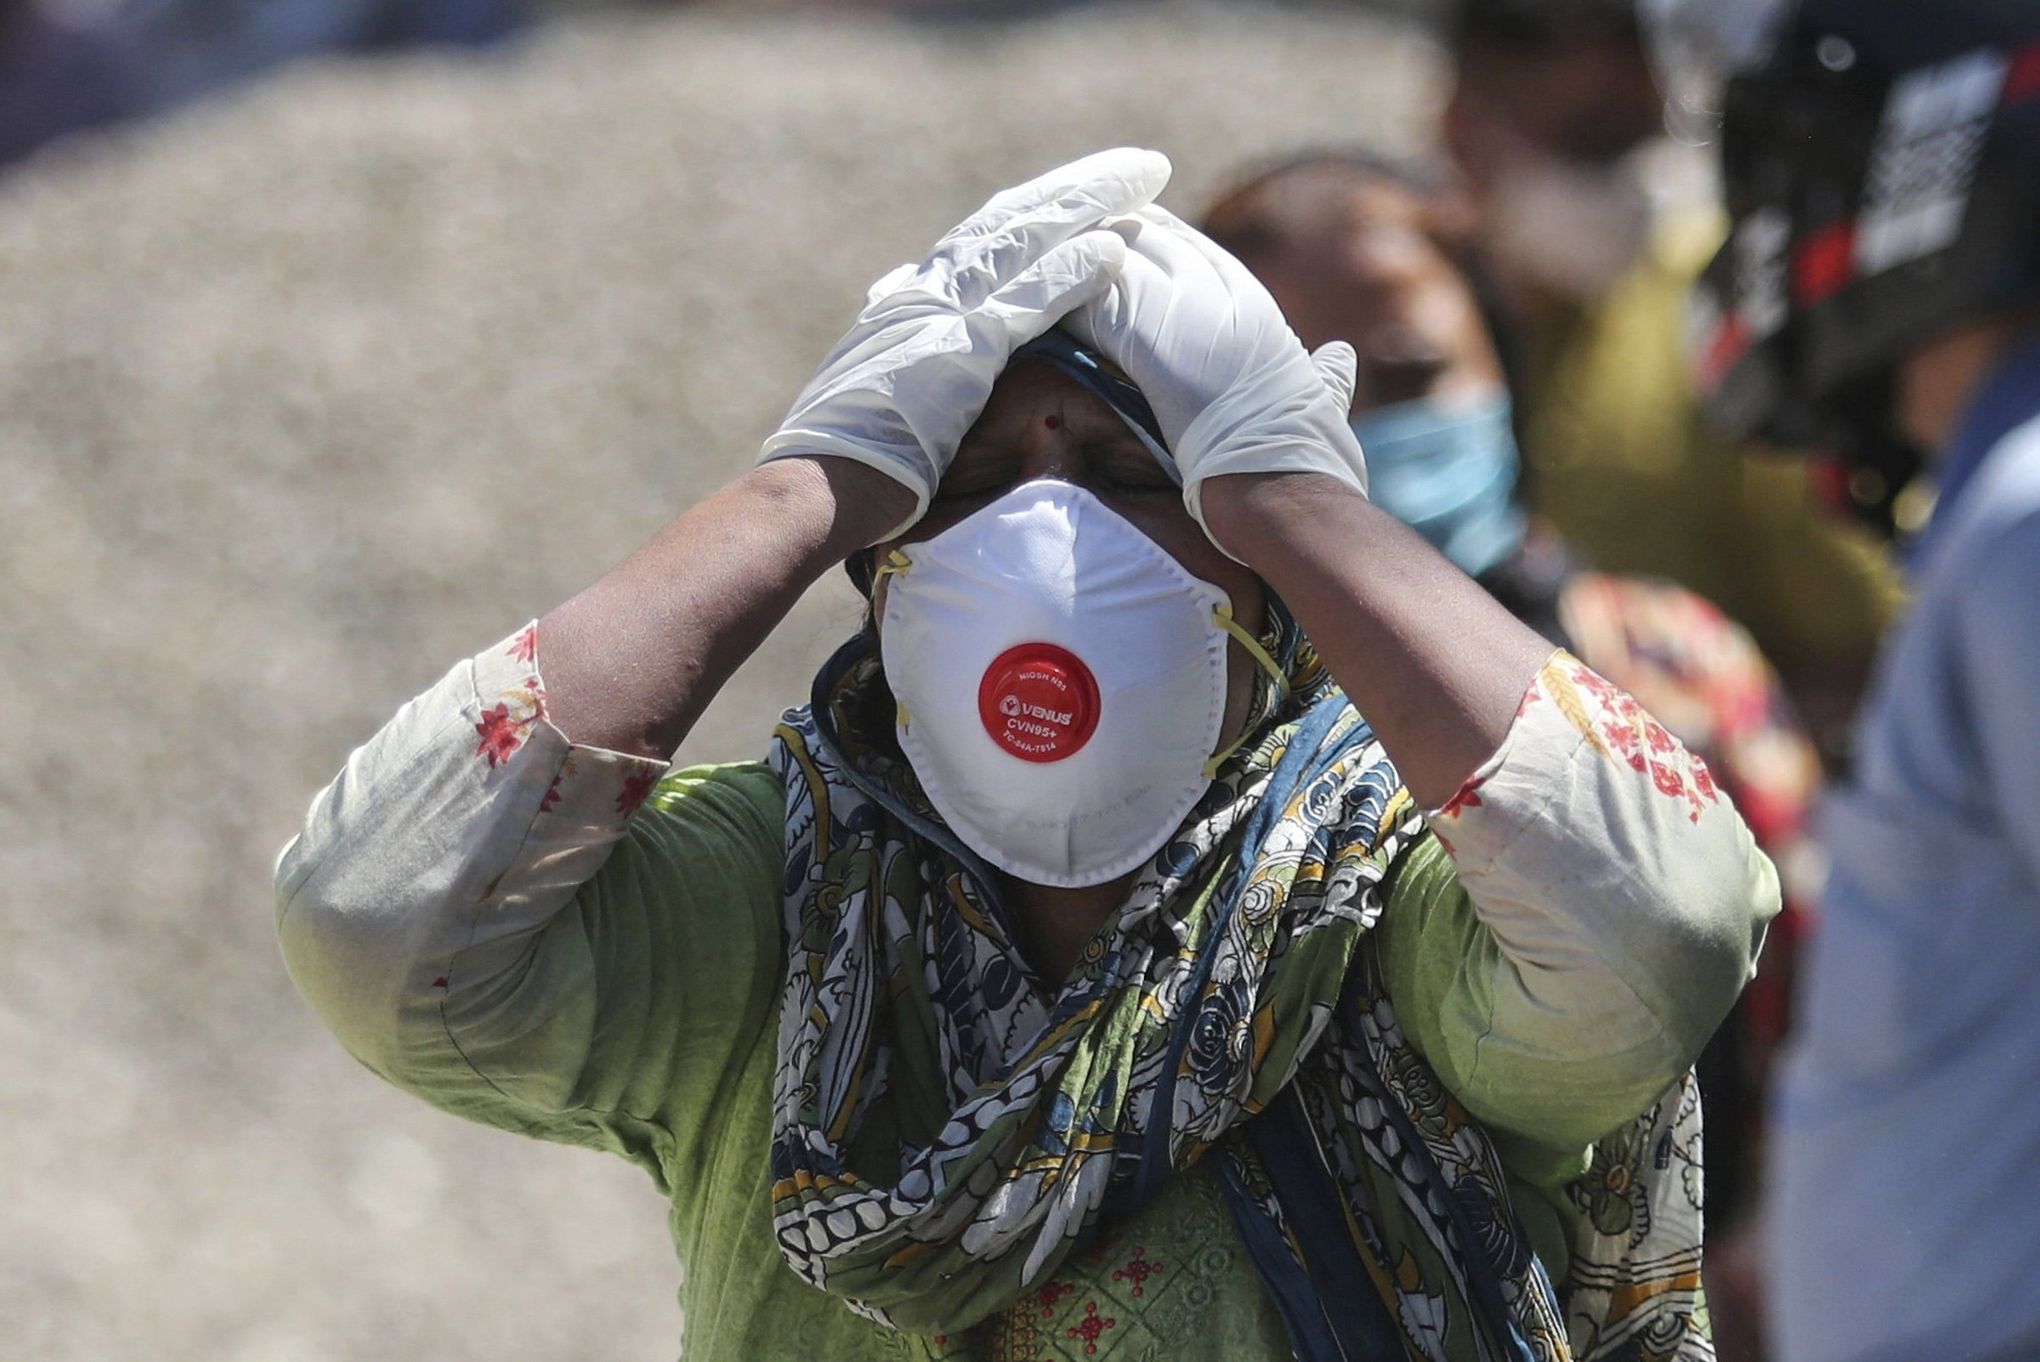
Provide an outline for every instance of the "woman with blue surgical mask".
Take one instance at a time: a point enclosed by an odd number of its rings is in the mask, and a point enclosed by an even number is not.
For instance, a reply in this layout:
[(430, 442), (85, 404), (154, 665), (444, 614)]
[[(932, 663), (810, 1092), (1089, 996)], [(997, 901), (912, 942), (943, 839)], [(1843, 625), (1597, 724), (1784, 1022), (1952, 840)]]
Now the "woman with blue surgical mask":
[[(1773, 872), (1705, 771), (1632, 698), (1513, 619), (1367, 497), (1368, 471), (1347, 419), (1356, 372), (1349, 347), (1304, 351), (1265, 289), (1208, 239), (1152, 204), (1170, 171), (1160, 154), (1126, 149), (1086, 158), (1006, 192), (879, 283), (748, 474), (690, 511), (585, 592), (457, 668), (355, 753), (278, 864), (279, 928), (293, 978), (346, 1045), (380, 1075), (444, 1108), (526, 1134), (615, 1150), (647, 1167), (671, 1201), (692, 1358), (1349, 1358), (1609, 1357), (1640, 1329), (1700, 1357), (1705, 1325), (1684, 1266), (1698, 1256), (1698, 1124), (1688, 1066), (1744, 982), (1777, 894)], [(671, 771), (665, 756), (802, 590), (839, 561), (868, 589), (872, 609), (751, 762)]]

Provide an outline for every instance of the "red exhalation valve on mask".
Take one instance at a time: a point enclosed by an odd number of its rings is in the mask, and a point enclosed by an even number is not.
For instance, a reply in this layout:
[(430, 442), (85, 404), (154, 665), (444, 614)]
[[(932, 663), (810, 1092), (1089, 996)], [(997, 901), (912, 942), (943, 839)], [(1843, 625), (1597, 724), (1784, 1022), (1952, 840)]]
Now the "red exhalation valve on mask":
[(1000, 654), (987, 668), (979, 688), (979, 709), (984, 728), (1001, 749), (1025, 761), (1044, 763), (1065, 759), (1083, 748), (1096, 729), (1100, 708), (1099, 688), (1089, 668), (1073, 653), (1052, 643), (1022, 643)]

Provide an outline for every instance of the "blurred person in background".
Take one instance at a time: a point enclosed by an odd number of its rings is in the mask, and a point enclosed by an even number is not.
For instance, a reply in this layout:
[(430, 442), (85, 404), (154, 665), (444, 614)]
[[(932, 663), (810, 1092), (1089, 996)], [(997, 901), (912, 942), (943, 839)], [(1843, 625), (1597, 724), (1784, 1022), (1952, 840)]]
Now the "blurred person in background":
[(1838, 758), (1846, 746), (1847, 724), (1881, 633), (1900, 601), (1900, 577), (1876, 537), (1826, 512), (1805, 462), (1727, 440), (1704, 423), (1695, 406), (1686, 358), (1685, 302), (1692, 280), (1720, 243), (1721, 223), (1705, 160), (1665, 138), (1665, 106), (1638, 31), (1634, 0), (1462, 0), (1446, 26), (1454, 76), (1441, 124), (1442, 141), (1472, 190), (1473, 221), (1495, 290), (1503, 362), (1510, 370), (1529, 504), (1599, 569), (1667, 577), (1701, 594), (1749, 628), (1778, 669), (1825, 754)]
[(157, 115), (291, 61), (323, 53), (388, 51), (417, 46), (479, 47), (498, 42), (521, 28), (524, 0), (136, 0), (67, 4), (58, 0), (0, 0), (0, 170), (63, 135), (138, 117)]
[(106, 124), (138, 112), (144, 104), (140, 66), (131, 36), (113, 23), (31, 0), (0, 0), (0, 169), (23, 158), (47, 142), (67, 132)]
[(1852, 777), (1830, 793), (1822, 832), (1832, 872), (1800, 974), (1794, 1031), (1781, 1062), (1770, 1137), (1773, 1324), (1783, 1362), (1882, 1362), (1923, 1358), (2040, 1359), (2040, 849), (2040, 9), (2025, 0), (1887, 0), (1883, 3), (1682, 1), (1652, 7), (1652, 37), (1685, 90), (1686, 113), (1716, 121), (1731, 235), (1700, 291), (1709, 408), (1721, 422), (1756, 435), (1818, 440), (1871, 467), (1892, 467), (1896, 448), (1922, 451), (1938, 498), (1906, 557), (1914, 604), (1880, 658), (1859, 731)]
[(246, 79), (288, 61), (324, 53), (374, 53), (423, 46), (465, 48), (491, 45), (519, 30), (525, 18), (526, 0), (127, 0), (120, 19), (147, 55), (147, 95), (153, 108), (169, 108)]
[[(1707, 1132), (1706, 1194), (1711, 1264), (1721, 1244), (1738, 1242), (1754, 1198), (1765, 1076), (1786, 1021), (1793, 944), (1803, 926), (1803, 887), (1810, 817), (1820, 778), (1819, 761), (1750, 635), (1702, 598), (1668, 581), (1593, 572), (1521, 505), (1509, 392), (1463, 253), (1463, 215), (1447, 170), (1359, 150), (1305, 155), (1254, 176), (1223, 193), (1205, 217), (1204, 228), (1261, 278), (1307, 347), (1347, 341), (1360, 355), (1352, 408), (1353, 428), (1367, 457), (1373, 501), (1411, 525), (1521, 620), (1635, 697), (1710, 768), (1768, 854), (1786, 871), (1786, 910), (1771, 928), (1758, 977), (1704, 1051), (1698, 1067)], [(1723, 1356), (1745, 1356), (1754, 1325), (1737, 1289), (1709, 1274), (1709, 1298)]]
[[(1150, 204), (1170, 171), (1160, 154), (1122, 149), (1082, 160), (994, 198), (919, 263), (887, 274), (748, 474), (681, 517), (596, 585), (452, 671), (350, 757), (278, 864), (278, 927), (292, 978), (358, 1059), (385, 1078), (470, 1119), (633, 1158), (670, 1199), (692, 1358), (1433, 1359), (1708, 1356), (1699, 1292), (1698, 1109), (1689, 1067), (1746, 980), (1778, 893), (1773, 869), (1704, 768), (1627, 694), (1512, 618), (1405, 527), (1372, 506), (1347, 413), (1356, 372), (1349, 346), (1306, 353), (1263, 288), (1206, 238)], [(809, 584), (846, 559), (872, 609), (773, 737), (765, 761), (670, 771), (668, 757), (717, 690)], [(1615, 731), (1649, 755), (1640, 768), (1609, 748)]]

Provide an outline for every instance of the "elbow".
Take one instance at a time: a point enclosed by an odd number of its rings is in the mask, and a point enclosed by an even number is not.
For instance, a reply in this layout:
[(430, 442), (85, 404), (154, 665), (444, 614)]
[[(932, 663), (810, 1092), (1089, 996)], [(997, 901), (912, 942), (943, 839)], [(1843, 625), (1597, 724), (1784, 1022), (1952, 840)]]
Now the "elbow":
[(377, 1038), (392, 1029), (394, 1006), (390, 982), (371, 967), (355, 927), (361, 918), (331, 896), (317, 893), (300, 837), (286, 847), (278, 863), (276, 882), (276, 931), (285, 971), (307, 1004), (349, 1052), (371, 1068), (381, 1070), (387, 1057), (378, 1052)]
[(406, 1008), (431, 994), (427, 942), (418, 939), (418, 922), (398, 900), (375, 894), (376, 876), (334, 851), (316, 855), (303, 836), (286, 847), (277, 865), (275, 925), (284, 968), (302, 997), (349, 1053), (376, 1072), (390, 1077), (399, 1059), (397, 1045)]
[(1740, 840), (1734, 856), (1723, 858), (1734, 871), (1693, 877), (1660, 885), (1648, 917), (1659, 926), (1655, 938), (1636, 952), (1638, 990), (1686, 1065), (1693, 1063), (1753, 976), (1769, 925), (1783, 905), (1778, 875), (1771, 860), (1756, 847), (1738, 821)]
[(1593, 930), (1580, 931), (1575, 918), (1564, 929), (1520, 933), (1512, 948), (1498, 950), (1489, 975), (1492, 1010), (1474, 1051), (1465, 1098), (1471, 1111), (1512, 1132), (1551, 1144), (1590, 1142), (1644, 1110), (1693, 1065), (1754, 972), (1754, 961), (1779, 900), (1776, 876), (1767, 858), (1753, 852), (1740, 873), (1680, 876), (1638, 875), (1584, 897), (1598, 912)]

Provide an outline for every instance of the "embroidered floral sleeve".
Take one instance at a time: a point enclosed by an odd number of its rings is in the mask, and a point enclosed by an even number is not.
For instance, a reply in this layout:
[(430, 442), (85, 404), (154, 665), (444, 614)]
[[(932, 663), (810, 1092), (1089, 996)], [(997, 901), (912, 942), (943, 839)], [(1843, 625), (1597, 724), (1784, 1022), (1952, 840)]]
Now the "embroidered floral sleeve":
[(1429, 821), (1486, 933), (1467, 942), (1437, 1005), (1454, 1013), (1441, 1024), (1415, 1019), (1443, 1053), (1429, 1056), (1470, 1107), (1486, 1118), (1543, 1140), (1591, 1140), (1601, 1131), (1578, 1127), (1579, 1093), (1621, 1091), (1639, 1111), (1690, 1065), (1747, 980), (1779, 896), (1776, 874), (1706, 767), (1633, 698), (1562, 650), (1551, 656), (1526, 691), (1503, 745)]
[[(430, 1080), (432, 1046), (444, 1050), (463, 995), (496, 985), (524, 947), (599, 868), (667, 767), (661, 762), (573, 744), (547, 720), (535, 624), (462, 664), (404, 708), (349, 760), (339, 777), (314, 799), (303, 831), (278, 861), (279, 930), (294, 980), (346, 1045), (371, 1068), (411, 1087)], [(496, 1080), (528, 1087), (523, 1096), (542, 1105), (560, 1105), (576, 1074), (565, 1072)], [(542, 1035), (582, 1024), (567, 1016), (525, 1016), (517, 1023)]]

